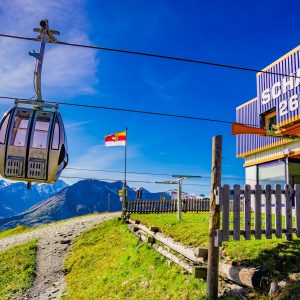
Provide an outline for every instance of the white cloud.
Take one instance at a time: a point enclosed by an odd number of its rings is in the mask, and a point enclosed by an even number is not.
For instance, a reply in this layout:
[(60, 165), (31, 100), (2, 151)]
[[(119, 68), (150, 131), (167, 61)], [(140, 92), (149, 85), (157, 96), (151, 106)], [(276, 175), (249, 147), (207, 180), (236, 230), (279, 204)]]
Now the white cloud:
[(82, 126), (93, 123), (93, 121), (82, 121), (80, 122), (66, 122), (65, 125), (65, 129), (69, 131), (74, 130), (81, 129), (82, 127)]
[[(88, 169), (120, 170), (124, 170), (124, 147), (106, 147), (103, 145), (91, 146), (83, 155), (77, 157), (72, 161), (70, 161), (69, 167)], [(66, 169), (63, 173), (64, 176), (76, 176), (86, 178), (96, 178), (113, 179), (118, 180), (123, 179), (123, 173), (90, 172), (92, 171)], [(137, 146), (131, 146), (127, 151), (127, 158), (130, 162), (130, 159), (139, 157), (142, 155), (140, 151), (140, 146), (136, 145)], [(70, 180), (72, 181), (67, 182), (73, 182), (75, 181)]]
[[(75, 41), (79, 43), (90, 43), (87, 33), (89, 23), (87, 20), (84, 7), (85, 1), (77, 0), (73, 1), (65, 0), (50, 0), (43, 2), (32, 0), (3, 0), (0, 5), (0, 10), (1, 14), (0, 23), (1, 32), (5, 33), (35, 37), (37, 35), (31, 30), (35, 27), (38, 27), (40, 20), (46, 18), (49, 20), (50, 28), (61, 31), (61, 37), (57, 37), (64, 41)], [(79, 94), (95, 93), (94, 86), (97, 82), (96, 71), (98, 64), (95, 51), (59, 45), (48, 45), (46, 47), (42, 78), (42, 89), (44, 98), (63, 96), (73, 96)], [(34, 58), (26, 54), (33, 49), (39, 52), (39, 43), (29, 42), (0, 38), (0, 93), (3, 95), (9, 95), (23, 97), (34, 96), (33, 82)]]

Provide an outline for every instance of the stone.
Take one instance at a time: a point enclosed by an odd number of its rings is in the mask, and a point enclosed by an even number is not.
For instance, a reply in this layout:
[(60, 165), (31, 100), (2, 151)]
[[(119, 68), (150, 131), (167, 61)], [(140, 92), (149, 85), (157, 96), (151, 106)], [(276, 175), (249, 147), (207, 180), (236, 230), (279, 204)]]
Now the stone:
[(300, 281), (300, 273), (291, 273), (288, 275), (288, 279), (292, 281)]
[(287, 281), (285, 280), (283, 280), (279, 282), (278, 285), (278, 286), (282, 288), (283, 287), (287, 285)]
[(279, 289), (279, 288), (276, 282), (272, 282), (270, 286), (269, 293), (268, 292), (269, 296), (272, 296), (276, 294), (276, 293)]
[(64, 240), (61, 240), (60, 243), (63, 244), (71, 244), (72, 241), (68, 239)]

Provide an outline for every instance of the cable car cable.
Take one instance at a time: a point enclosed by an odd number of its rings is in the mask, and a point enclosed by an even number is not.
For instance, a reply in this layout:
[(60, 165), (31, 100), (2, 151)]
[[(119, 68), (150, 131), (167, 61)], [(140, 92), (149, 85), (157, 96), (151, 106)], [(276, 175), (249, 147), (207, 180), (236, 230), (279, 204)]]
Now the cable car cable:
[[(102, 106), (86, 104), (72, 103), (68, 102), (54, 101), (42, 100), (46, 103), (47, 103), (70, 106), (98, 109), (127, 112), (143, 114), (160, 116), (165, 117), (170, 117), (177, 118), (194, 120), (199, 121), (203, 121), (219, 123), (231, 124), (236, 123), (236, 122), (225, 120), (199, 117), (187, 115), (182, 115), (167, 113), (148, 111), (131, 109), (114, 107)], [(23, 98), (8, 96), (0, 96), (0, 99), (16, 100), (22, 100), (26, 101), (30, 99), (26, 98)], [(243, 125), (247, 125), (255, 127), (259, 127), (257, 125), (249, 124), (245, 124)]]
[[(263, 73), (272, 75), (276, 75), (296, 78), (300, 78), (300, 77), (294, 75), (288, 74), (284, 74), (276, 72), (263, 71), (258, 69), (231, 65), (199, 60), (173, 56), (145, 52), (128, 50), (112, 48), (81, 44), (58, 41), (54, 42), (54, 44), (77, 47), (85, 48), (103, 51), (107, 51), (121, 53), (137, 55), (157, 58), (177, 61), (207, 65), (211, 66), (237, 70), (244, 71), (259, 73)], [(33, 38), (21, 36), (4, 34), (0, 34), (0, 37), (10, 38), (24, 40), (37, 42), (40, 41), (36, 38)]]
[[(61, 178), (72, 179), (93, 180), (106, 181), (114, 181), (112, 182), (119, 181), (123, 181), (123, 179), (119, 179), (103, 178), (93, 178), (85, 177), (71, 176), (67, 176), (63, 175), (59, 177)], [(140, 183), (156, 184), (158, 183), (154, 181), (136, 180), (126, 180), (127, 182)], [(194, 186), (212, 186), (209, 184), (199, 184), (185, 183), (185, 185)]]
[[(64, 169), (69, 170), (85, 171), (98, 172), (117, 173), (124, 173), (124, 171), (118, 170), (95, 169), (86, 168), (67, 167)], [(128, 174), (145, 175), (165, 176), (171, 176), (174, 174), (165, 173), (161, 173), (143, 172), (127, 171)], [(223, 177), (222, 176), (222, 180), (231, 180), (246, 181), (244, 180), (256, 182), (258, 180), (254, 179), (247, 179), (243, 177), (225, 177), (227, 176)], [(278, 182), (278, 180), (275, 180), (261, 179), (258, 181), (263, 182)], [(211, 179), (211, 176), (195, 175), (198, 176), (202, 176), (197, 179)]]

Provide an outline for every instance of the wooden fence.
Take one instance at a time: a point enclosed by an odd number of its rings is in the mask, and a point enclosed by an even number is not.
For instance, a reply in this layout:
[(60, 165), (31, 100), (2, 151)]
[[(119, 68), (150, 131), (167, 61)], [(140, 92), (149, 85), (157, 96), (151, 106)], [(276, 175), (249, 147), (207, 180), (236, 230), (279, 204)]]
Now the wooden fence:
[[(265, 189), (262, 189), (260, 185), (256, 185), (252, 191), (250, 185), (245, 185), (243, 190), (239, 185), (235, 185), (234, 189), (230, 189), (229, 185), (225, 185), (217, 188), (217, 200), (220, 205), (222, 214), (221, 215), (222, 219), (221, 224), (223, 229), (216, 231), (217, 243), (229, 240), (229, 236), (232, 235), (234, 240), (240, 240), (241, 235), (247, 240), (251, 239), (251, 234), (255, 235), (255, 239), (261, 239), (263, 234), (267, 239), (271, 239), (274, 233), (276, 238), (281, 238), (284, 233), (286, 240), (291, 240), (294, 232), (300, 238), (300, 184), (296, 184), (293, 190), (290, 185), (285, 185), (283, 190), (279, 184), (276, 184), (272, 190), (271, 185), (265, 185)], [(232, 206), (232, 213), (230, 213), (230, 202), (233, 201)], [(244, 195), (243, 200), (241, 200), (241, 195)], [(241, 205), (241, 201), (244, 201), (243, 205)]]
[[(171, 213), (177, 211), (177, 200), (128, 200), (126, 210), (129, 213)], [(194, 199), (186, 199), (182, 201), (182, 212), (209, 212), (210, 208), (210, 200)]]

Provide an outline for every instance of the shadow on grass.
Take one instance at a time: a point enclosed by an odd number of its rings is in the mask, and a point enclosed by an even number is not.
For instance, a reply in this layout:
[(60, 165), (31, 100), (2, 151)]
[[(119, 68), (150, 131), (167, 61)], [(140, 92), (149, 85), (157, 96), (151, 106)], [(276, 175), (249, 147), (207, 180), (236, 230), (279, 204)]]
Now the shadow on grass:
[(293, 240), (280, 243), (270, 249), (262, 250), (256, 258), (251, 260), (246, 259), (243, 263), (244, 265), (253, 266), (259, 267), (263, 269), (268, 270), (270, 279), (277, 280), (281, 280), (287, 277), (288, 273), (300, 272), (300, 240)]

